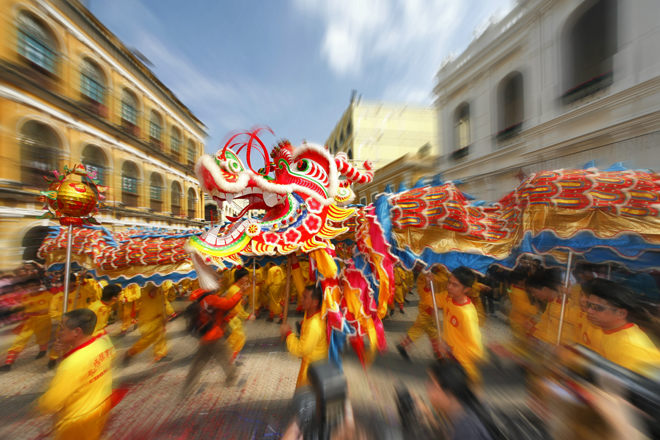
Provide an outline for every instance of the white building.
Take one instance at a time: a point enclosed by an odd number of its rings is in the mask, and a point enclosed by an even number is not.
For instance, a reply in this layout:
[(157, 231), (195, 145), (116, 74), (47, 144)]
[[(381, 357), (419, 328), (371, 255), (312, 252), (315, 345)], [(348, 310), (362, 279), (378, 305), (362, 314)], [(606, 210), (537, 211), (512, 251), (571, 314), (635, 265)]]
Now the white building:
[(636, 0), (520, 0), (511, 12), (497, 24), (491, 24), (460, 56), (444, 62), (437, 75), (436, 104), (442, 153), (441, 168), (445, 180), (461, 179), (465, 184), (462, 189), (478, 198), (494, 201), (515, 188), (523, 176), (544, 169), (579, 168), (592, 159), (601, 170), (618, 161), (629, 167), (660, 169), (660, 95), (660, 1)]

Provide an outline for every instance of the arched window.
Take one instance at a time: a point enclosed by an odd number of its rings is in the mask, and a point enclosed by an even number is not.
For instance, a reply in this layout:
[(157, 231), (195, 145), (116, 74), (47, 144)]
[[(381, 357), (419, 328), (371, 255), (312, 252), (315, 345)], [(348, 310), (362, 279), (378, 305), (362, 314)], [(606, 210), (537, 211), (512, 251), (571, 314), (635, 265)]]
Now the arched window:
[(175, 127), (172, 127), (171, 132), (171, 151), (170, 155), (174, 160), (179, 161), (180, 159), (181, 137), (181, 133), (179, 129)]
[(468, 103), (463, 103), (456, 108), (454, 115), (454, 150), (458, 150), (470, 146), (470, 107)]
[(204, 215), (205, 221), (210, 222), (217, 223), (222, 220), (218, 218), (218, 209), (216, 205), (215, 205), (210, 204), (205, 206), (205, 217)]
[(197, 217), (196, 216), (196, 207), (197, 199), (195, 190), (193, 188), (189, 188), (187, 194), (188, 198), (187, 202), (188, 206), (188, 217), (192, 219)]
[(154, 172), (151, 174), (150, 181), (150, 207), (153, 211), (158, 212), (162, 212), (162, 203), (163, 199), (162, 195), (163, 189), (163, 179), (160, 174)]
[(174, 181), (171, 186), (171, 210), (173, 215), (180, 215), (181, 211), (181, 203), (182, 191), (181, 186), (178, 182)]
[(338, 144), (336, 138), (334, 141), (334, 145), (333, 154), (336, 154), (338, 151)]
[(522, 130), (522, 125), (524, 117), (523, 75), (518, 72), (514, 72), (501, 81), (499, 89), (499, 110), (498, 114), (499, 126), (498, 137), (501, 139), (510, 137), (518, 133)]
[(352, 121), (350, 120), (349, 119), (346, 130), (347, 135), (347, 139), (351, 137), (352, 136), (353, 128)]
[(56, 74), (57, 60), (57, 49), (53, 35), (44, 25), (31, 14), (22, 11), (18, 16), (18, 53), (36, 65), (52, 74)]
[(348, 149), (347, 154), (348, 160), (353, 160), (353, 153), (352, 149)]
[(87, 58), (83, 58), (81, 65), (81, 92), (84, 98), (88, 99), (96, 103), (101, 104), (105, 104), (105, 77), (100, 67), (94, 62)]
[(136, 95), (131, 91), (125, 88), (122, 91), (121, 108), (122, 127), (130, 133), (139, 137), (138, 116), (138, 101)]
[(106, 155), (100, 147), (92, 145), (88, 145), (83, 149), (82, 162), (88, 172), (96, 172), (97, 178), (102, 186), (106, 183), (106, 172), (107, 164)]
[(125, 206), (132, 207), (138, 207), (139, 193), (139, 172), (136, 164), (127, 160), (122, 167), (122, 202)]
[(162, 128), (162, 119), (160, 115), (156, 111), (152, 110), (150, 116), (150, 137), (151, 143), (155, 145), (157, 148), (162, 150), (161, 134)]
[(195, 145), (192, 140), (188, 140), (188, 166), (190, 167), (194, 167), (196, 160), (196, 156)]
[(565, 103), (573, 102), (607, 87), (613, 82), (613, 57), (617, 50), (618, 43), (617, 4), (617, 0), (586, 0), (572, 15), (567, 22), (564, 37), (564, 48), (566, 52), (566, 59), (565, 92), (562, 97)]
[(50, 231), (50, 227), (44, 226), (38, 226), (30, 229), (23, 238), (21, 244), (24, 249), (23, 254), (23, 260), (30, 260), (35, 261), (41, 264), (45, 263), (45, 260), (39, 257), (39, 249), (48, 236)]
[(53, 130), (48, 126), (42, 123), (35, 121), (29, 121), (22, 126), (21, 131), (21, 179), (24, 184), (32, 188), (45, 189), (47, 185), (44, 177), (52, 178), (54, 169), (58, 169), (58, 159), (60, 147), (59, 139)]

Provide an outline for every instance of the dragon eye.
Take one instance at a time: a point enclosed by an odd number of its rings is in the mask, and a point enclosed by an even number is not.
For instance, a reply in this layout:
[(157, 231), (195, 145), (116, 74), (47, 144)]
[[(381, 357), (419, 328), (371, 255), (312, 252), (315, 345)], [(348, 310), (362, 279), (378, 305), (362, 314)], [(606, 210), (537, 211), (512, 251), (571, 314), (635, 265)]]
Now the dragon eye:
[(309, 167), (309, 164), (307, 160), (301, 160), (297, 162), (297, 167), (298, 171), (304, 172), (305, 170), (306, 172)]

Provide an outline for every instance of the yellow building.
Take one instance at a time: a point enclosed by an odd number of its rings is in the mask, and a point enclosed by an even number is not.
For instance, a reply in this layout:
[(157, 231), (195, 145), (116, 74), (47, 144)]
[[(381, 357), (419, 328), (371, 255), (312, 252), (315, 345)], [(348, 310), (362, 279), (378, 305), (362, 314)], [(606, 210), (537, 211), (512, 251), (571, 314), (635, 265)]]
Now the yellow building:
[(382, 167), (406, 154), (416, 154), (420, 148), (426, 146), (428, 155), (440, 155), (441, 149), (438, 144), (438, 129), (436, 109), (401, 103), (369, 102), (351, 99), (351, 102), (329, 137), (326, 144), (332, 153), (345, 152), (352, 163), (361, 166), (366, 159), (372, 160), (375, 170)]
[(425, 179), (424, 182), (429, 185), (432, 179), (438, 171), (439, 156), (430, 156), (428, 147), (422, 147), (416, 154), (409, 153), (391, 162), (375, 171), (373, 180), (367, 184), (361, 185), (353, 185), (353, 189), (356, 195), (355, 203), (366, 205), (374, 202), (377, 194), (385, 192), (388, 184), (393, 192), (397, 192), (402, 182), (407, 188), (411, 188), (421, 179)]
[(56, 224), (36, 218), (44, 212), (36, 197), (45, 186), (44, 176), (80, 162), (90, 170), (96, 170), (103, 185), (109, 186), (107, 197), (108, 208), (96, 218), (106, 226), (118, 230), (139, 226), (158, 227), (181, 230), (203, 226), (203, 198), (192, 167), (204, 150), (205, 127), (177, 97), (135, 56), (79, 2), (72, 0), (0, 0), (0, 270), (13, 269), (24, 259), (34, 259), (36, 249), (45, 235), (46, 226)]

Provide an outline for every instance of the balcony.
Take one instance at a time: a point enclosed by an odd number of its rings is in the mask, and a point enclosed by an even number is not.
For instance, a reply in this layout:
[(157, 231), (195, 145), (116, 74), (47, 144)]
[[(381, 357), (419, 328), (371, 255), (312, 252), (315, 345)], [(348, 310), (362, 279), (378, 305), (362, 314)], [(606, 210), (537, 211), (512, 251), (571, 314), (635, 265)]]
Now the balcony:
[(562, 94), (561, 99), (564, 105), (570, 104), (597, 92), (605, 89), (612, 85), (613, 81), (613, 71), (611, 70), (603, 74), (590, 79), (574, 87)]
[(152, 147), (162, 152), (164, 151), (164, 143), (159, 139), (151, 136), (149, 142)]
[(515, 136), (522, 131), (523, 121), (517, 123), (498, 132), (495, 137), (497, 141), (504, 141), (511, 138)]
[(140, 136), (140, 127), (129, 121), (125, 119), (122, 119), (121, 126), (122, 130), (131, 135), (137, 138), (141, 137)]
[(172, 204), (171, 209), (172, 214), (173, 216), (177, 216), (181, 215), (181, 206)]
[(454, 162), (458, 162), (461, 161), (466, 158), (469, 154), (469, 145), (462, 148), (456, 150), (450, 154), (450, 160)]
[(162, 212), (162, 205), (163, 205), (162, 201), (158, 200), (151, 199), (150, 202), (150, 210), (154, 212)]
[(91, 99), (86, 99), (85, 105), (88, 111), (100, 117), (105, 119), (109, 117), (109, 110), (107, 106)]
[(195, 217), (195, 210), (193, 209), (189, 209), (188, 212), (188, 218), (190, 219), (194, 219)]

